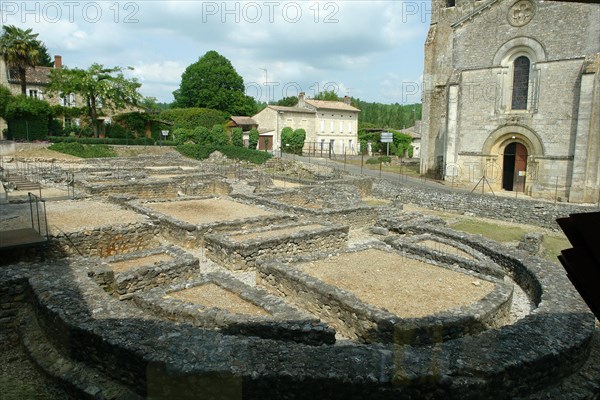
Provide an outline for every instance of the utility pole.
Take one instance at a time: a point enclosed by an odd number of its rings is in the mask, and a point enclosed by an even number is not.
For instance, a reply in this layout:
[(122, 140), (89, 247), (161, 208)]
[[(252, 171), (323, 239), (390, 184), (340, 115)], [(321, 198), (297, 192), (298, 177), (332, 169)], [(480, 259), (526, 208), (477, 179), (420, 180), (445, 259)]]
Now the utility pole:
[(259, 68), (259, 69), (264, 71), (265, 73), (265, 87), (267, 91), (266, 97), (266, 101), (267, 105), (269, 104), (270, 96), (270, 91), (268, 85), (268, 78), (267, 69), (266, 67), (264, 68)]

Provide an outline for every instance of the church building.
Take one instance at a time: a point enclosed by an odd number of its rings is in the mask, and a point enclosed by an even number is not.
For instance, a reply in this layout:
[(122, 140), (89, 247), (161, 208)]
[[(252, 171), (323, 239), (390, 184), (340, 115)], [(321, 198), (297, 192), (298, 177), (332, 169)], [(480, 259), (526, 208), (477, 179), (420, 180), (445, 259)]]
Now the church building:
[(581, 203), (599, 203), (600, 194), (600, 4), (533, 0), (432, 0), (431, 24), (425, 46), (425, 67), (423, 81), (423, 109), (421, 155), (421, 173), (434, 173), (444, 179), (463, 183), (468, 186), (485, 185), (496, 191), (523, 192), (533, 197)]

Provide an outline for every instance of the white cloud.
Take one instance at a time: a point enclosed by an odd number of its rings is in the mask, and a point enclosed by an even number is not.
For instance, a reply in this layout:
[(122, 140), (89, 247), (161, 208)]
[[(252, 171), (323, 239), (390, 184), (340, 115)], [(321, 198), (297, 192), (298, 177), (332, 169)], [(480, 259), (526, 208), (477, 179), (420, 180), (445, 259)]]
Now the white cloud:
[[(264, 68), (268, 69), (269, 81), (279, 83), (270, 96), (275, 99), (294, 94), (298, 86), (310, 96), (326, 82), (335, 82), (353, 95), (373, 101), (397, 101), (402, 88), (403, 77), (418, 76), (422, 70), (422, 49), (428, 26), (417, 18), (407, 19), (401, 1), (282, 1), (278, 2), (220, 1), (173, 1), (91, 2), (101, 6), (102, 17), (96, 22), (82, 13), (86, 2), (79, 2), (71, 21), (65, 10), (60, 21), (50, 21), (46, 18), (39, 23), (21, 22), (19, 15), (12, 16), (5, 22), (33, 28), (48, 47), (52, 54), (61, 54), (66, 66), (86, 68), (94, 62), (112, 66), (134, 66), (134, 75), (143, 83), (142, 92), (170, 102), (172, 90), (178, 87), (182, 71), (209, 50), (215, 50), (229, 59), (248, 85), (253, 82), (264, 84)], [(63, 8), (67, 3), (56, 2)]]

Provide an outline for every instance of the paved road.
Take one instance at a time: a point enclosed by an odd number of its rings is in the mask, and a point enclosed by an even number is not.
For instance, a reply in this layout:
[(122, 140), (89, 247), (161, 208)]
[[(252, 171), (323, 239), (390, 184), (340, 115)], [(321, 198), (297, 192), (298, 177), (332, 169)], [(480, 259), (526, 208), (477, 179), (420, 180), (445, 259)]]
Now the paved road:
[[(344, 170), (352, 174), (384, 179), (396, 183), (435, 189), (440, 190), (466, 192), (470, 192), (470, 189), (454, 187), (450, 187), (436, 181), (407, 175), (402, 175), (398, 173), (375, 170), (364, 167), (361, 172), (361, 167), (358, 166), (337, 161), (333, 161), (326, 158), (309, 157), (292, 155), (283, 153), (284, 159), (296, 160), (308, 163), (324, 165), (335, 168), (339, 170)], [(280, 155), (276, 154), (277, 158)]]

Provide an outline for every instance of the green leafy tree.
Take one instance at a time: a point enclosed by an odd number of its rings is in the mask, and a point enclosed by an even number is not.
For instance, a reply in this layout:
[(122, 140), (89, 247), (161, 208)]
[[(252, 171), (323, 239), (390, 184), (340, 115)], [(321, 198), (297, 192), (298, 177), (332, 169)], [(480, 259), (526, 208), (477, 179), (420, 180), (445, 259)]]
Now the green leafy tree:
[(179, 89), (174, 92), (176, 106), (184, 108), (195, 107), (211, 108), (227, 112), (233, 115), (253, 115), (256, 110), (256, 101), (251, 97), (245, 95), (245, 89), (243, 79), (236, 71), (229, 60), (215, 51), (209, 51), (195, 63), (188, 66), (183, 74)]
[(0, 38), (0, 52), (9, 68), (13, 68), (17, 70), (20, 82), (22, 94), (26, 94), (26, 71), (27, 67), (34, 67), (38, 64), (40, 53), (40, 48), (41, 44), (37, 39), (38, 34), (32, 33), (32, 29), (23, 30), (12, 25), (4, 25), (3, 32)]
[(334, 90), (329, 90), (331, 91), (323, 91), (316, 94), (314, 98), (316, 100), (337, 101), (341, 101), (341, 99)]
[(6, 118), (6, 109), (13, 96), (8, 88), (2, 85), (0, 85), (0, 117), (2, 118)]
[(244, 146), (243, 137), (243, 130), (240, 128), (233, 128), (231, 132), (231, 141), (234, 146), (242, 147)]
[(50, 55), (46, 46), (43, 42), (39, 42), (39, 53), (37, 65), (41, 66), (50, 67), (54, 67), (54, 61)]
[(300, 128), (295, 130), (289, 127), (283, 128), (281, 133), (283, 150), (288, 153), (297, 154), (301, 155), (305, 140), (306, 136), (305, 130)]
[(125, 78), (122, 67), (105, 68), (103, 65), (94, 63), (86, 70), (76, 68), (72, 69), (65, 68), (52, 70), (48, 90), (51, 95), (72, 93), (76, 93), (84, 99), (87, 115), (91, 121), (91, 125), (94, 136), (98, 137), (98, 119), (100, 106), (117, 110), (122, 109), (129, 105), (137, 105), (142, 97), (138, 91), (141, 85), (135, 78), (131, 79)]
[(277, 101), (276, 105), (281, 106), (290, 106), (288, 107), (296, 106), (298, 102), (298, 97), (294, 96), (288, 96), (290, 97), (285, 97)]
[(251, 129), (249, 133), (249, 149), (256, 149), (259, 139), (259, 133), (257, 129)]

